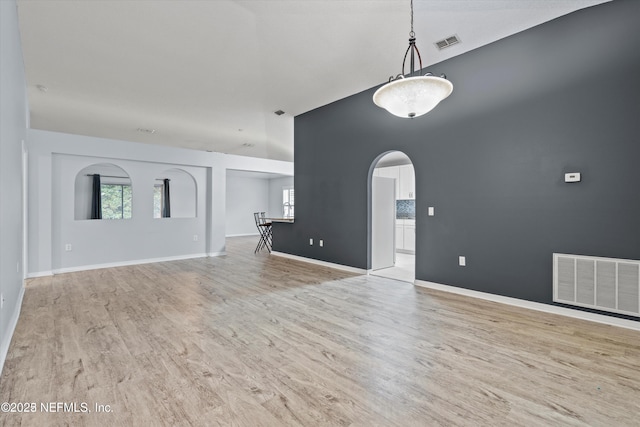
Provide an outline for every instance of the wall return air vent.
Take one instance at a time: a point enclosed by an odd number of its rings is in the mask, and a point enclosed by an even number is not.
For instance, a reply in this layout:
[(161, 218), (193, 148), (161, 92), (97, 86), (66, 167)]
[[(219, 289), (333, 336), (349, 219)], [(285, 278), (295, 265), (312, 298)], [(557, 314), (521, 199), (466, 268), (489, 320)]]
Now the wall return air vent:
[(440, 50), (444, 49), (453, 45), (457, 44), (461, 42), (458, 36), (457, 35), (453, 35), (451, 36), (446, 38), (442, 40), (435, 42), (435, 44), (438, 48)]
[(640, 316), (640, 261), (561, 254), (555, 253), (553, 257), (553, 301), (561, 303), (634, 316)]

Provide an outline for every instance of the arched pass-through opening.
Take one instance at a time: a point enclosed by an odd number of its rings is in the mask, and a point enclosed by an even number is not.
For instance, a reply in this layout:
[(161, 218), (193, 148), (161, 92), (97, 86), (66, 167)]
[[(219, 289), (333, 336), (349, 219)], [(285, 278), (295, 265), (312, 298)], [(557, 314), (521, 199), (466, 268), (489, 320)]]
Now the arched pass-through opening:
[(380, 155), (372, 164), (370, 172), (370, 181), (369, 212), (370, 216), (369, 245), (370, 274), (413, 283), (415, 279), (415, 242), (416, 230), (415, 175), (412, 162), (406, 154), (398, 151), (391, 151)]
[[(120, 219), (131, 219), (133, 199), (132, 184), (130, 176), (122, 167), (109, 163), (101, 163), (87, 166), (76, 174), (74, 189), (74, 216), (75, 220), (99, 219), (103, 220)], [(92, 213), (92, 204), (95, 206)], [(97, 176), (97, 182), (93, 179)]]
[(163, 171), (156, 179), (154, 183), (153, 201), (154, 211), (154, 218), (196, 218), (197, 214), (197, 186), (195, 178), (188, 172), (181, 169), (174, 168)]

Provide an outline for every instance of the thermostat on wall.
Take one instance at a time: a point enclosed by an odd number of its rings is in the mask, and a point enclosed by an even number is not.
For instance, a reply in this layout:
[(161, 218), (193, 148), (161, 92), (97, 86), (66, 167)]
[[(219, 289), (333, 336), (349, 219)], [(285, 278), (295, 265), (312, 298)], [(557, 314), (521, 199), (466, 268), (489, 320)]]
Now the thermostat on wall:
[(565, 182), (580, 182), (581, 180), (581, 173), (566, 173), (565, 176)]

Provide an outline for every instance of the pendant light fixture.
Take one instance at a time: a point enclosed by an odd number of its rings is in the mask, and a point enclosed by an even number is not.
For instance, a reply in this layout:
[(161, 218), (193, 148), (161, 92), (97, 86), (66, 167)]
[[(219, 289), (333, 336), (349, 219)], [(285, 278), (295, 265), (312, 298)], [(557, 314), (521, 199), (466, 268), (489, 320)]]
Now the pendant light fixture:
[[(409, 34), (409, 46), (406, 50), (402, 66), (402, 73), (395, 77), (391, 76), (388, 83), (378, 89), (373, 96), (373, 102), (378, 106), (385, 109), (395, 116), (407, 118), (414, 118), (425, 114), (430, 111), (441, 101), (449, 96), (453, 89), (452, 83), (446, 79), (445, 75), (436, 76), (428, 72), (424, 75), (419, 75), (422, 68), (421, 56), (415, 42), (415, 34), (413, 28), (413, 0), (411, 0), (411, 30)], [(408, 55), (410, 59), (410, 72), (405, 75), (405, 65)], [(415, 59), (416, 55), (419, 63), (418, 75), (414, 76), (415, 72)]]

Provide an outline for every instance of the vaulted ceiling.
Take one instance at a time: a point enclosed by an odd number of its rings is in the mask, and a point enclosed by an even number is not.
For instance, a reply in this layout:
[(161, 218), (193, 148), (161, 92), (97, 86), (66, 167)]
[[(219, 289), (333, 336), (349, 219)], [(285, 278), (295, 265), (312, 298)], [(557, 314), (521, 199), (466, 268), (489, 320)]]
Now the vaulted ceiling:
[[(385, 82), (390, 75), (399, 74), (410, 27), (410, 0), (17, 0), (27, 81), (32, 128), (282, 160), (293, 160), (293, 117)], [(576, 10), (605, 2), (600, 0), (415, 0), (414, 27), (425, 67), (479, 47)], [(462, 42), (440, 51), (434, 42), (455, 34)]]

